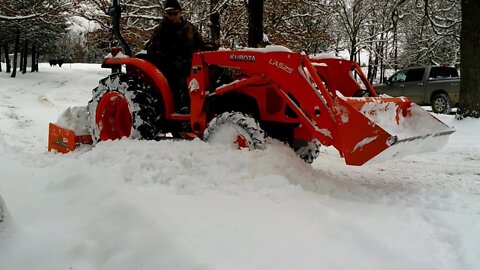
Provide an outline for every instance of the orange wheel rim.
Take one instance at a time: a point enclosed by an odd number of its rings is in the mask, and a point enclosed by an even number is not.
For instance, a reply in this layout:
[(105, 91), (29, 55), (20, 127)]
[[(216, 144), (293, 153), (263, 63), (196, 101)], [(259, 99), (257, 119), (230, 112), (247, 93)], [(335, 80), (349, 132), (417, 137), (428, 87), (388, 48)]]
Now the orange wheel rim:
[(132, 123), (132, 116), (128, 105), (128, 101), (122, 93), (114, 92), (109, 92), (104, 94), (97, 105), (95, 122), (100, 131), (100, 140), (112, 140), (119, 139), (123, 137), (129, 137), (131, 133)]
[(239, 134), (236, 139), (235, 143), (239, 149), (243, 149), (247, 148), (248, 150), (249, 146), (249, 142), (248, 141), (243, 135)]

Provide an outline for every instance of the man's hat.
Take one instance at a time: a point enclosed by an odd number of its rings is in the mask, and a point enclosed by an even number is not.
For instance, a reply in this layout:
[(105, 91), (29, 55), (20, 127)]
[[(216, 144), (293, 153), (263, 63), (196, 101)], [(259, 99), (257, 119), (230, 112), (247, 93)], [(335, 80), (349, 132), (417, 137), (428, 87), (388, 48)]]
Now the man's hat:
[(166, 0), (164, 6), (165, 11), (172, 10), (182, 10), (182, 9), (178, 1), (176, 0)]

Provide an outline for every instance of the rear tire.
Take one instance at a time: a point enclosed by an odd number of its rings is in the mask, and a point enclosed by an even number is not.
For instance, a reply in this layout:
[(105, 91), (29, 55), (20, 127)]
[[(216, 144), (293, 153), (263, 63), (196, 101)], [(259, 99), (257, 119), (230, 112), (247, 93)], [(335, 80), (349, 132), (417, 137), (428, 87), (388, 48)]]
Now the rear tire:
[(439, 93), (441, 94), (436, 94), (432, 99), (431, 104), (432, 110), (434, 113), (441, 114), (449, 114), (451, 111), (451, 103), (450, 99), (448, 95), (444, 93)]
[(105, 140), (113, 140), (125, 137), (135, 139), (153, 139), (160, 131), (160, 122), (162, 118), (163, 109), (163, 105), (162, 101), (152, 95), (152, 91), (151, 87), (132, 75), (121, 73), (117, 73), (100, 80), (98, 87), (93, 90), (92, 95), (92, 99), (88, 104), (88, 119), (90, 127), (90, 132), (95, 143)]
[(255, 149), (264, 150), (266, 147), (266, 134), (255, 119), (239, 112), (225, 112), (212, 119), (204, 133), (203, 139), (208, 142), (225, 143), (230, 143), (237, 146), (239, 148), (247, 148), (251, 150)]

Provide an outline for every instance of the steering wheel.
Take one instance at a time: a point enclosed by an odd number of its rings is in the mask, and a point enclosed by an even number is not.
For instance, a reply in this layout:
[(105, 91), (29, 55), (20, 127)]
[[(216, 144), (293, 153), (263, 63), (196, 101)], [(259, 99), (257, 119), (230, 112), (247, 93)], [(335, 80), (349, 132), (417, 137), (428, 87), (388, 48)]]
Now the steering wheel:
[(369, 97), (371, 96), (370, 92), (366, 89), (361, 89), (357, 90), (354, 94), (353, 97)]

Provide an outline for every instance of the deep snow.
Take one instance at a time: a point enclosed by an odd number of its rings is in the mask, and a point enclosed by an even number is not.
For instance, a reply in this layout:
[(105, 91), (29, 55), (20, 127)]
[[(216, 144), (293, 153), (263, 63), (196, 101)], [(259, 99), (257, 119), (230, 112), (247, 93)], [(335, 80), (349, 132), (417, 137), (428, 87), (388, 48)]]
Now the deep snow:
[(199, 141), (164, 141), (156, 142), (123, 140), (98, 143), (97, 147), (84, 146), (74, 153), (64, 155), (46, 152), (48, 122), (55, 122), (63, 110), (70, 106), (86, 105), (99, 79), (109, 73), (98, 65), (66, 64), (61, 68), (42, 64), (39, 73), (18, 74), (16, 80), (0, 73), (0, 195), (5, 202), (4, 221), (0, 223), (0, 269), (242, 269), (480, 269), (480, 120), (455, 121), (452, 115), (439, 115), (441, 119), (456, 130), (445, 147), (438, 151), (360, 167), (348, 167), (333, 148), (322, 149), (320, 157), (310, 166), (299, 160), (291, 150), (277, 142), (272, 142), (265, 151), (240, 151), (221, 145), (212, 145)]

